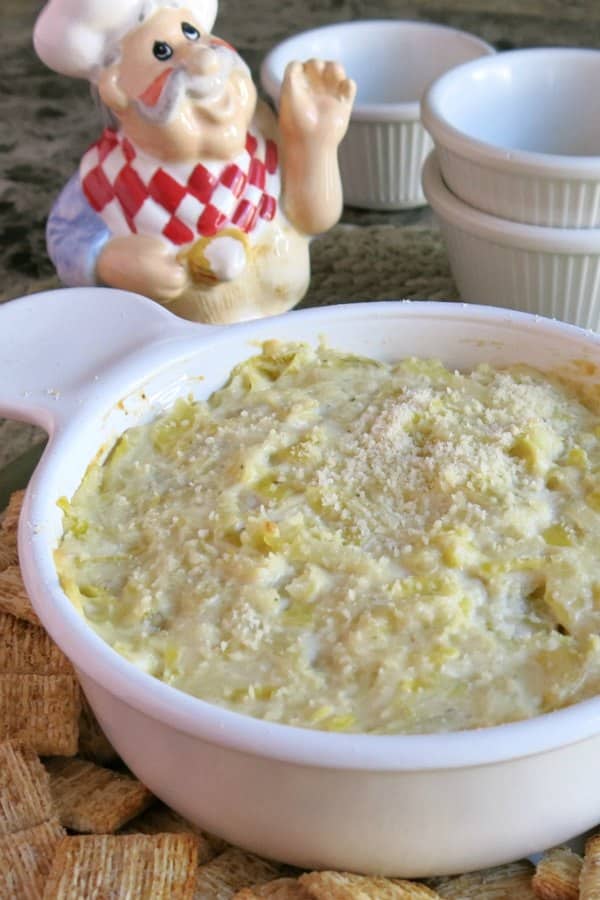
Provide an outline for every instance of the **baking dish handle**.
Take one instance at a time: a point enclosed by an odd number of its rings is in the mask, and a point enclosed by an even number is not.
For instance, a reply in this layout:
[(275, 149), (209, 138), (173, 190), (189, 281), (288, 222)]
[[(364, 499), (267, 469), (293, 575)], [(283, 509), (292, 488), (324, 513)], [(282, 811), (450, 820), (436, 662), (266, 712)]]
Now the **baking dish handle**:
[(135, 294), (106, 288), (70, 288), (31, 295), (0, 305), (0, 415), (39, 425), (52, 435), (59, 423), (67, 421), (76, 404), (81, 403), (82, 391), (96, 380), (102, 372), (131, 353), (151, 343), (187, 337), (198, 329), (212, 330), (211, 326), (201, 326), (183, 321), (148, 299)]

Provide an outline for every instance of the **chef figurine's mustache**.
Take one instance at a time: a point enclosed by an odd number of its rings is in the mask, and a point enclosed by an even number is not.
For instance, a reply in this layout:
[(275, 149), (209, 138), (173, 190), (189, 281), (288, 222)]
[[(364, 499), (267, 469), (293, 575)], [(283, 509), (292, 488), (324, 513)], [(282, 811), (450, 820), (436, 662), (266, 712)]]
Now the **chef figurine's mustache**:
[(148, 120), (159, 124), (168, 122), (174, 114), (181, 99), (186, 95), (194, 100), (198, 106), (212, 105), (220, 99), (227, 87), (231, 73), (237, 67), (248, 73), (248, 68), (236, 52), (221, 42), (212, 41), (208, 47), (199, 48), (199, 53), (210, 52), (211, 56), (210, 71), (202, 74), (193, 71), (193, 67), (186, 64), (168, 69), (156, 79), (135, 102), (136, 107), (142, 116)]

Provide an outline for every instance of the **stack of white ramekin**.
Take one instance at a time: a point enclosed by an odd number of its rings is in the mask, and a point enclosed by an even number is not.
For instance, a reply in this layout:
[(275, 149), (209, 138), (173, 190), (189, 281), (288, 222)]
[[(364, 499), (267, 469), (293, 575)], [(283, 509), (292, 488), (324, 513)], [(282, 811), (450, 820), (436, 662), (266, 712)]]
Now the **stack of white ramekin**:
[(457, 288), (465, 300), (519, 309), (564, 320), (593, 330), (600, 329), (600, 93), (594, 87), (600, 83), (600, 51), (562, 48), (514, 51), (481, 58), (451, 70), (432, 84), (421, 103), (422, 122), (436, 145), (423, 170), (424, 193), (439, 218)]

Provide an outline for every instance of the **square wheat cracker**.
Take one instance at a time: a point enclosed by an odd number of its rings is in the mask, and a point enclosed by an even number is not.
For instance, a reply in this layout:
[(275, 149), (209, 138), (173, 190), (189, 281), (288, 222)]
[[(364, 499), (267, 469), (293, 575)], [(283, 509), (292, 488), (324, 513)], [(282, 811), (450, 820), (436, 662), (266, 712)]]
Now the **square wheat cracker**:
[(324, 871), (306, 873), (299, 878), (300, 884), (307, 889), (313, 900), (431, 900), (438, 896), (434, 891), (422, 884), (399, 879), (389, 879), (382, 877), (363, 876), (345, 872)]
[(455, 900), (535, 900), (535, 895), (532, 887), (533, 865), (527, 861), (521, 861), (443, 880), (435, 886), (440, 897)]
[(41, 756), (73, 756), (77, 753), (80, 707), (80, 688), (75, 676), (66, 675), (0, 674), (0, 740), (18, 740), (28, 744)]
[(117, 761), (118, 755), (101, 728), (85, 696), (82, 691), (81, 696), (81, 711), (79, 723), (79, 737), (78, 756), (101, 765)]
[(583, 861), (581, 857), (566, 847), (558, 847), (547, 851), (537, 865), (532, 884), (535, 896), (540, 900), (579, 900), (579, 881)]
[(41, 900), (44, 893), (44, 886), (59, 844), (66, 833), (55, 818), (42, 824), (7, 835), (0, 836), (0, 897), (12, 900)]
[(1, 516), (0, 521), (0, 533), (4, 536), (16, 532), (26, 490), (22, 489), (12, 493), (7, 506)]
[(12, 833), (37, 826), (54, 817), (54, 812), (48, 775), (34, 750), (27, 746), (16, 742), (0, 743), (0, 835)]
[(275, 879), (280, 875), (280, 871), (272, 864), (254, 855), (237, 848), (232, 847), (199, 868), (195, 900), (230, 900), (236, 892), (245, 887)]
[(31, 624), (6, 613), (0, 612), (0, 673), (25, 674), (74, 674), (71, 663), (42, 627)]
[(33, 609), (23, 582), (19, 565), (14, 564), (0, 572), (0, 611), (10, 614), (33, 624), (40, 625), (40, 621)]
[(0, 534), (0, 572), (4, 571), (7, 567), (18, 565), (18, 553), (16, 539), (16, 535), (10, 537), (1, 533)]
[(249, 888), (245, 888), (234, 895), (233, 900), (314, 900), (314, 896), (304, 887), (300, 883), (297, 879), (287, 878), (283, 878), (263, 884), (259, 884)]
[(153, 800), (153, 794), (135, 778), (98, 766), (92, 762), (75, 758), (57, 758), (47, 761), (46, 767), (50, 777), (50, 788), (58, 816), (63, 826), (77, 832), (100, 833), (113, 833), (148, 806)]
[(581, 900), (600, 900), (600, 832), (589, 838), (586, 842), (583, 863), (580, 875), (579, 887)]
[(202, 831), (200, 827), (194, 825), (162, 803), (157, 802), (136, 818), (129, 822), (121, 833), (138, 833), (146, 834), (169, 833), (192, 833), (198, 838), (199, 862), (200, 866), (207, 863), (224, 850), (226, 846), (225, 842)]
[(68, 837), (59, 843), (43, 896), (45, 900), (104, 900), (111, 897), (146, 898), (153, 900), (193, 900), (197, 869), (197, 844), (194, 835), (171, 834), (154, 836), (138, 835), (95, 835)]

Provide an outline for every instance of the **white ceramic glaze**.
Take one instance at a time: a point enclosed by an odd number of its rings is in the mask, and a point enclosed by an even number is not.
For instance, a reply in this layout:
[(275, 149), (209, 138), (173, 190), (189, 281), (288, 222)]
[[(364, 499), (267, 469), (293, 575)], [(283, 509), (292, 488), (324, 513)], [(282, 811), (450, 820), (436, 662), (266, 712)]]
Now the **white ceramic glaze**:
[(502, 218), (535, 225), (559, 227), (600, 227), (600, 95), (594, 88), (600, 77), (600, 50), (561, 48), (540, 48), (507, 52), (467, 63), (442, 76), (431, 85), (422, 102), (422, 122), (434, 140), (443, 177), (451, 191), (471, 206)]
[(420, 184), (421, 166), (431, 147), (431, 141), (419, 121), (419, 101), (430, 83), (453, 66), (495, 51), (492, 47), (475, 36), (443, 26), (430, 23), (396, 20), (367, 20), (330, 25), (298, 34), (281, 43), (268, 54), (261, 67), (261, 82), (268, 95), (277, 103), (286, 66), (291, 60), (316, 58), (333, 59), (343, 64), (349, 76), (357, 83), (358, 93), (347, 136), (340, 146), (340, 160), (345, 202), (350, 205), (375, 209), (397, 209), (418, 206), (425, 203)]
[(535, 226), (512, 222), (476, 210), (455, 196), (444, 183), (436, 156), (438, 151), (433, 151), (423, 168), (423, 184), (426, 195), (439, 220), (453, 275), (462, 298), (468, 301), (484, 298), (487, 303), (556, 318), (589, 329), (600, 330), (600, 229), (572, 229)]
[(505, 310), (443, 303), (370, 303), (310, 310), (225, 328), (186, 324), (143, 298), (106, 289), (75, 290), (29, 297), (0, 306), (0, 413), (43, 424), (50, 432), (50, 442), (28, 488), (19, 527), (19, 549), (26, 585), (41, 621), (74, 664), (95, 713), (124, 761), (160, 798), (197, 823), (252, 851), (300, 865), (414, 876), (459, 872), (506, 861), (558, 843), (595, 825), (600, 819), (600, 798), (590, 787), (600, 778), (600, 698), (529, 721), (463, 733), (414, 736), (377, 736), (325, 733), (272, 724), (231, 713), (184, 694), (138, 670), (97, 637), (60, 589), (51, 554), (62, 529), (57, 498), (73, 494), (91, 458), (127, 427), (148, 418), (183, 394), (206, 395), (223, 382), (232, 365), (256, 351), (256, 341), (271, 337), (315, 341), (324, 336), (333, 346), (390, 360), (409, 354), (441, 357), (451, 366), (470, 367), (484, 360), (496, 364), (524, 361), (547, 368), (567, 366), (573, 359), (600, 362), (600, 337), (571, 327)]

